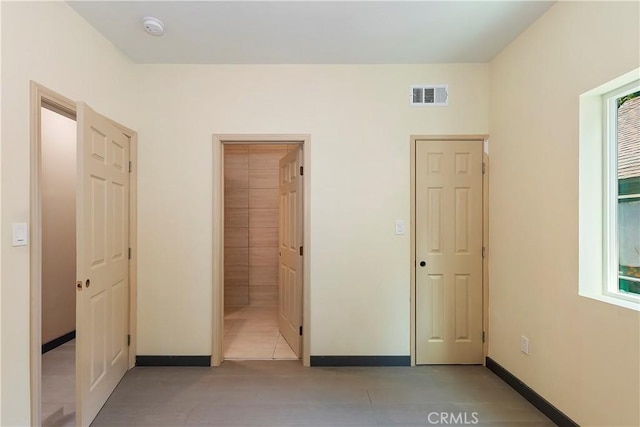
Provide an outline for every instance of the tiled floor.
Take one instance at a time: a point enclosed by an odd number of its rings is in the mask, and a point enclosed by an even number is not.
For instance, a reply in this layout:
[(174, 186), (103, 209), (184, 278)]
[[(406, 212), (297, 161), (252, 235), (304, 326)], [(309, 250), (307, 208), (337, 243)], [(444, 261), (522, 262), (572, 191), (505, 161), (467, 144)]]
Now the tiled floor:
[(42, 426), (75, 426), (75, 339), (42, 355)]
[(224, 354), (225, 359), (242, 359), (269, 360), (273, 359), (284, 360), (297, 359), (296, 355), (279, 332), (277, 319), (278, 313), (278, 306), (239, 306), (235, 307), (225, 307), (224, 342), (225, 349)]
[(487, 369), (481, 366), (446, 366), (339, 368), (306, 368), (296, 361), (227, 361), (217, 368), (137, 367), (128, 372), (95, 420), (92, 426), (182, 426), (186, 425), (229, 426), (409, 426), (460, 425), (464, 423), (440, 423), (442, 414), (448, 418), (454, 416), (475, 426), (553, 426), (552, 422)]

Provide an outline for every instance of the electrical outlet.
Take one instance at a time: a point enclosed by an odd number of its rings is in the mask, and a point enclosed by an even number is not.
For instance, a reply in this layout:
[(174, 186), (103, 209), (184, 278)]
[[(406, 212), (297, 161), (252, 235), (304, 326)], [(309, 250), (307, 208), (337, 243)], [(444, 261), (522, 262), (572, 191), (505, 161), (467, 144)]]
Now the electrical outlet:
[(525, 337), (526, 336), (521, 336), (520, 345), (520, 350), (524, 353), (528, 355), (529, 353), (529, 338)]

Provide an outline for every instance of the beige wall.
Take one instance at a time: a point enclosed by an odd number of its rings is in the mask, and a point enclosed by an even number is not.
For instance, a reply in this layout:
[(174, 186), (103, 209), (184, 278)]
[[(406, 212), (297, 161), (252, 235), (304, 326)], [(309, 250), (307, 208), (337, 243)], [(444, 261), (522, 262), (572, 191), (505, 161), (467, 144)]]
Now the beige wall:
[[(409, 354), (409, 237), (393, 235), (395, 219), (409, 220), (409, 134), (481, 134), (489, 132), (489, 66), (485, 64), (365, 66), (349, 65), (267, 66), (133, 65), (62, 2), (2, 3), (2, 136), (1, 207), (2, 236), (9, 237), (11, 223), (29, 220), (29, 179), (28, 82), (31, 78), (71, 98), (89, 102), (95, 109), (139, 131), (139, 354), (211, 354), (211, 346), (212, 170), (212, 133), (307, 133), (311, 135), (311, 220), (311, 353), (318, 355)], [(491, 250), (490, 355), (581, 424), (638, 424), (638, 314), (577, 296), (577, 95), (638, 65), (638, 12), (636, 3), (559, 3), (491, 63), (492, 126), (491, 131)], [(28, 248), (13, 248), (6, 237), (1, 241), (1, 425), (29, 425), (29, 263)], [(450, 106), (445, 108), (409, 108), (408, 88), (411, 83), (450, 83)], [(519, 354), (518, 343), (521, 334), (531, 337), (531, 356)]]
[(224, 250), (224, 290), (225, 306), (242, 305), (278, 305), (278, 269), (279, 263), (278, 250), (279, 210), (279, 160), (286, 155), (289, 149), (288, 145), (262, 145), (225, 145), (224, 150), (225, 235)]
[[(409, 174), (410, 134), (483, 134), (488, 132), (488, 64), (458, 65), (250, 65), (228, 66), (202, 65), (141, 65), (136, 68), (144, 76), (137, 91), (145, 94), (144, 116), (139, 127), (139, 215), (138, 354), (211, 354), (212, 202), (212, 134), (236, 133), (311, 134), (310, 144), (304, 144), (310, 155), (310, 191), (311, 241), (304, 244), (311, 262), (311, 322), (309, 326), (312, 355), (409, 355), (410, 237), (394, 235), (394, 220), (410, 221)], [(409, 86), (413, 83), (441, 83), (448, 83), (451, 94), (449, 108), (409, 107)]]
[[(133, 65), (64, 3), (60, 2), (2, 3), (2, 126), (1, 215), (0, 368), (1, 425), (29, 425), (29, 247), (10, 247), (10, 223), (29, 221), (29, 79), (33, 79), (70, 98), (85, 101), (100, 112), (139, 131), (139, 354), (211, 354), (212, 222), (212, 133), (311, 133), (311, 213), (309, 252), (311, 263), (311, 353), (318, 355), (409, 354), (409, 237), (393, 234), (394, 219), (409, 220), (409, 134), (481, 134), (489, 132), (489, 92), (492, 96), (491, 151), (491, 228), (490, 355), (581, 424), (638, 424), (639, 314), (577, 296), (577, 95), (638, 66), (638, 3), (559, 3), (492, 62), (491, 88), (487, 64), (365, 66), (351, 65), (207, 66)], [(450, 106), (445, 108), (409, 108), (407, 87), (414, 83), (450, 83)], [(531, 356), (519, 354), (518, 343), (522, 333), (531, 339)]]
[[(578, 296), (578, 99), (579, 95), (638, 67), (640, 62), (638, 2), (559, 2), (491, 62), (490, 220), (490, 310), (489, 355), (581, 425), (640, 426), (638, 406), (640, 399), (640, 313)], [(519, 351), (520, 335), (529, 336), (531, 353), (528, 357)]]
[(130, 62), (64, 2), (2, 2), (2, 82), (2, 117), (1, 233), (3, 237), (0, 245), (2, 260), (1, 280), (0, 381), (2, 411), (1, 426), (29, 425), (29, 247), (11, 247), (11, 222), (29, 222), (30, 133), (29, 128), (29, 80), (34, 80), (71, 99), (85, 101), (98, 111), (132, 128), (136, 128), (137, 92), (132, 90), (135, 85), (135, 74)]
[(41, 108), (41, 118), (42, 201), (42, 344), (46, 343), (76, 329), (75, 318), (76, 234), (76, 208), (75, 204), (76, 188), (76, 122), (70, 119), (45, 108)]

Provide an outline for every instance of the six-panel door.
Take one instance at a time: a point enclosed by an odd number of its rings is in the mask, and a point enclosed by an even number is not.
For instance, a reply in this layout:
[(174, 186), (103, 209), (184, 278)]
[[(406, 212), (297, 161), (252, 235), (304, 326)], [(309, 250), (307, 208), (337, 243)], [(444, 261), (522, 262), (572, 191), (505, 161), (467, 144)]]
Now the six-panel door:
[(301, 357), (301, 335), (300, 328), (302, 324), (302, 256), (301, 250), (302, 244), (302, 193), (303, 186), (300, 172), (302, 164), (302, 148), (298, 147), (280, 160), (279, 188), (280, 200), (279, 255), (279, 309), (278, 320), (280, 332), (298, 357)]
[(128, 364), (128, 313), (129, 295), (128, 262), (129, 234), (129, 139), (106, 119), (80, 102), (77, 110), (78, 126), (77, 267), (78, 286), (76, 330), (78, 339), (76, 349), (77, 424), (83, 426), (89, 425), (127, 370)]
[(416, 141), (416, 334), (416, 364), (482, 364), (482, 143), (478, 141), (425, 141)]

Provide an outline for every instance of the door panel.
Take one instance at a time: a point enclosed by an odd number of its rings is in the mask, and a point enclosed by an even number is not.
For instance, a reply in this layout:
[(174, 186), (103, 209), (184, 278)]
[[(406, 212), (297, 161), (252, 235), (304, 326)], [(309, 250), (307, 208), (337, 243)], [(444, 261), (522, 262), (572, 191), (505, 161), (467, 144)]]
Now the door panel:
[(482, 143), (478, 141), (416, 141), (416, 364), (482, 364)]
[(301, 357), (302, 350), (300, 328), (302, 324), (302, 258), (300, 251), (302, 244), (302, 192), (303, 184), (299, 169), (302, 165), (302, 148), (298, 147), (280, 160), (280, 185), (279, 189), (280, 201), (279, 256), (279, 311), (278, 320), (280, 332), (298, 357)]
[(78, 124), (77, 245), (77, 276), (80, 283), (76, 307), (77, 318), (76, 323), (77, 342), (76, 349), (76, 425), (86, 426), (90, 424), (126, 371), (128, 364), (128, 344), (127, 340), (129, 292), (128, 268), (129, 214), (129, 139), (106, 119), (80, 102), (77, 111)]

